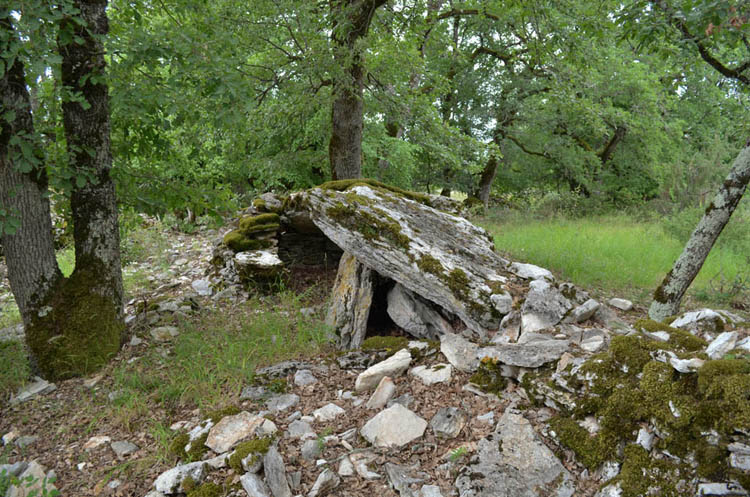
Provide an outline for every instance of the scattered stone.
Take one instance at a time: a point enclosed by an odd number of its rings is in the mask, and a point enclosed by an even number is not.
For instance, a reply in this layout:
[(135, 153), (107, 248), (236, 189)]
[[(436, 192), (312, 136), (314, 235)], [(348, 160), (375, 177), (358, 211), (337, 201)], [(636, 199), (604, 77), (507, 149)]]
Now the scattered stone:
[(43, 468), (36, 460), (32, 460), (18, 477), (22, 483), (18, 486), (12, 485), (7, 489), (6, 497), (25, 497), (33, 495), (43, 495), (56, 494), (57, 490), (54, 484), (48, 480)]
[(140, 338), (137, 336), (133, 335), (130, 340), (129, 344), (131, 347), (135, 347), (140, 345), (145, 342)]
[(732, 452), (729, 459), (730, 465), (731, 467), (745, 471), (750, 471), (750, 454), (744, 454), (740, 453)]
[(617, 483), (603, 487), (594, 497), (623, 497), (623, 492), (621, 482), (617, 482)]
[(494, 411), (491, 411), (487, 413), (482, 415), (477, 416), (477, 420), (478, 420), (483, 423), (488, 424), (493, 424), (495, 419), (495, 415)]
[(326, 405), (314, 411), (313, 410), (313, 415), (316, 420), (320, 422), (324, 422), (331, 421), (340, 415), (346, 412), (346, 411), (337, 405), (332, 403)]
[(448, 364), (434, 364), (436, 365), (428, 366), (424, 365), (418, 366), (410, 370), (410, 374), (418, 378), (427, 386), (439, 383), (450, 383), (452, 372), (452, 366)]
[(288, 482), (286, 475), (286, 469), (282, 458), (276, 446), (271, 446), (265, 455), (263, 461), (265, 479), (274, 497), (292, 497)]
[(423, 485), (420, 491), (420, 495), (417, 497), (443, 497), (439, 486), (435, 485)]
[(10, 404), (15, 405), (29, 400), (37, 396), (53, 392), (57, 389), (56, 385), (45, 380), (37, 376), (32, 383), (28, 384), (20, 389), (16, 395), (16, 396), (11, 399)]
[(189, 477), (196, 483), (202, 482), (206, 474), (205, 463), (201, 461), (177, 466), (161, 474), (153, 484), (156, 490), (165, 494), (170, 494), (187, 491), (182, 486), (183, 481)]
[(275, 252), (270, 250), (255, 250), (257, 251), (241, 252), (234, 254), (234, 266), (241, 281), (267, 281), (272, 280), (280, 274), (284, 267), (283, 263)]
[(315, 365), (307, 362), (293, 361), (283, 361), (273, 365), (257, 369), (256, 371), (256, 375), (269, 380), (284, 379), (302, 369), (307, 369), (313, 371), (324, 371), (325, 367)]
[(748, 494), (746, 490), (738, 483), (732, 482), (727, 483), (700, 483), (698, 486), (698, 496), (747, 496)]
[(266, 391), (265, 387), (261, 386), (245, 386), (241, 392), (240, 397), (240, 401), (249, 400), (257, 400), (261, 399), (266, 396)]
[(670, 323), (670, 326), (690, 331), (693, 333), (704, 332), (714, 333), (723, 331), (725, 326), (729, 320), (719, 313), (710, 309), (702, 309), (697, 311), (687, 312), (682, 315)]
[(560, 291), (546, 280), (536, 279), (530, 282), (528, 293), (521, 310), (521, 333), (532, 332), (553, 327), (560, 322), (567, 313), (572, 309), (573, 305)]
[(93, 388), (103, 377), (102, 373), (89, 378), (83, 380), (83, 386), (86, 388)]
[(210, 281), (203, 279), (193, 281), (191, 285), (193, 289), (198, 295), (203, 296), (210, 296), (213, 292), (211, 286)]
[(626, 312), (633, 309), (633, 303), (629, 300), (618, 298), (613, 298), (608, 301), (608, 304), (610, 306)]
[(119, 459), (123, 459), (139, 450), (138, 446), (128, 441), (116, 441), (111, 443), (111, 447), (114, 452)]
[(396, 404), (398, 404), (410, 410), (411, 405), (414, 403), (414, 399), (412, 395), (407, 392), (400, 396), (392, 399), (387, 402), (386, 407), (390, 408), (391, 407)]
[(412, 490), (412, 487), (424, 482), (424, 478), (417, 477), (413, 476), (414, 470), (410, 468), (391, 463), (386, 463), (385, 466), (386, 473), (391, 487), (399, 493), (401, 497), (417, 497), (418, 494)]
[(294, 384), (297, 386), (302, 387), (313, 384), (318, 382), (317, 378), (313, 375), (311, 371), (306, 369), (301, 369), (296, 372), (294, 378)]
[(385, 376), (381, 380), (377, 387), (366, 404), (366, 409), (382, 409), (396, 393), (396, 387), (393, 381), (389, 376)]
[(270, 398), (266, 403), (267, 409), (273, 413), (280, 412), (288, 409), (296, 405), (299, 401), (299, 396), (295, 394), (281, 394)]
[(15, 431), (11, 431), (6, 433), (2, 436), (2, 441), (3, 445), (7, 445), (17, 438), (18, 438), (19, 434)]
[(512, 309), (513, 302), (513, 298), (511, 294), (507, 292), (496, 294), (491, 295), (490, 299), (495, 309), (499, 314), (504, 316), (510, 313)]
[(400, 447), (422, 436), (427, 426), (427, 422), (413, 412), (399, 404), (395, 404), (379, 413), (365, 424), (361, 430), (361, 435), (369, 442), (377, 447)]
[(670, 365), (676, 370), (681, 373), (693, 373), (698, 371), (705, 363), (702, 359), (696, 358), (687, 359), (683, 360), (676, 357), (671, 357), (669, 360)]
[(382, 475), (370, 470), (370, 465), (377, 459), (377, 455), (371, 451), (367, 450), (365, 451), (355, 452), (350, 454), (349, 458), (351, 461), (357, 474), (365, 480), (369, 480), (380, 479)]
[(523, 279), (538, 280), (547, 279), (545, 280), (554, 281), (554, 275), (548, 270), (535, 265), (515, 262), (511, 264), (508, 269), (510, 272)]
[(107, 484), (108, 488), (112, 489), (112, 490), (116, 489), (122, 485), (122, 483), (119, 479), (116, 479), (112, 480)]
[(357, 378), (355, 384), (355, 392), (361, 392), (374, 389), (384, 376), (395, 377), (401, 375), (407, 370), (412, 358), (408, 350), (402, 349), (388, 359), (372, 366), (360, 374)]
[(597, 312), (601, 304), (594, 299), (590, 299), (579, 306), (575, 308), (565, 317), (564, 322), (567, 323), (580, 323), (589, 319)]
[(253, 435), (260, 426), (267, 420), (261, 416), (253, 415), (245, 411), (234, 415), (224, 417), (214, 426), (209, 430), (205, 445), (220, 454), (226, 452), (236, 445), (240, 441)]
[(445, 333), (453, 333), (453, 328), (447, 320), (436, 310), (432, 304), (410, 291), (400, 284), (396, 284), (389, 292), (387, 296), (387, 313), (398, 326), (416, 338), (435, 340)]
[(315, 438), (316, 435), (311, 426), (306, 422), (299, 420), (295, 420), (290, 423), (287, 428), (288, 436), (292, 438), (297, 438), (303, 440), (309, 438)]
[(314, 439), (310, 439), (305, 441), (302, 446), (301, 450), (301, 454), (304, 459), (310, 461), (315, 461), (322, 452), (321, 444), (318, 440)]
[(95, 449), (103, 445), (111, 442), (111, 438), (108, 436), (93, 436), (85, 443), (82, 448), (87, 451)]
[(558, 360), (570, 347), (570, 342), (566, 340), (546, 340), (527, 344), (500, 344), (479, 349), (476, 356), (479, 359), (487, 357), (495, 359), (504, 364), (521, 367), (530, 368), (534, 368), (539, 367), (547, 363)]
[(441, 338), (441, 352), (448, 360), (452, 366), (463, 372), (474, 372), (478, 367), (478, 361), (476, 354), (479, 347), (475, 344), (456, 334), (450, 333), (445, 333)]
[(249, 497), (271, 497), (269, 488), (260, 477), (253, 473), (244, 473), (240, 478), (240, 483)]
[(717, 360), (715, 359), (720, 359), (729, 352), (734, 349), (737, 341), (738, 333), (733, 331), (731, 332), (724, 332), (718, 335), (718, 337), (711, 342), (706, 349), (706, 353), (710, 359)]
[(638, 433), (636, 443), (640, 445), (649, 453), (653, 447), (655, 436), (652, 432), (645, 428), (641, 428)]
[(152, 328), (149, 333), (154, 340), (159, 341), (167, 341), (179, 335), (179, 331), (177, 327), (173, 326), (159, 326), (161, 327)]
[(453, 407), (446, 407), (439, 410), (430, 421), (430, 425), (437, 438), (453, 438), (457, 437), (468, 422), (468, 415), (460, 409)]
[(35, 435), (27, 435), (16, 438), (14, 443), (18, 448), (23, 449), (32, 445), (36, 443), (39, 437)]
[(335, 473), (329, 469), (325, 469), (320, 473), (308, 495), (308, 497), (322, 497), (338, 486), (342, 479)]
[(13, 464), (0, 464), (0, 475), (13, 476), (17, 477), (21, 475), (28, 467), (29, 463), (23, 461), (19, 461)]
[(343, 477), (353, 476), (355, 472), (353, 464), (348, 456), (344, 456), (340, 461), (337, 473)]

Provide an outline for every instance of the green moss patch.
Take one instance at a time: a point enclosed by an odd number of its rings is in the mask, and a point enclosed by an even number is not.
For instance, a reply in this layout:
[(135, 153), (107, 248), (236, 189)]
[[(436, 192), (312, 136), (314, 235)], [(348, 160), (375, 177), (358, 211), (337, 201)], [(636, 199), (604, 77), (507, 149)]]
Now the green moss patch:
[(408, 250), (410, 241), (408, 237), (402, 233), (400, 225), (383, 211), (379, 209), (373, 208), (378, 216), (354, 206), (371, 203), (370, 199), (352, 193), (351, 197), (357, 197), (357, 199), (349, 198), (347, 204), (342, 203), (329, 207), (326, 212), (328, 216), (346, 228), (359, 233), (368, 241), (377, 240), (386, 241), (397, 247)]
[(98, 294), (91, 290), (102, 286), (102, 277), (108, 273), (108, 269), (98, 268), (98, 264), (82, 265), (74, 270), (70, 278), (62, 279), (46, 301), (42, 303), (40, 312), (32, 318), (26, 329), (27, 343), (43, 376), (53, 381), (92, 374), (106, 364), (118, 353), (125, 327), (113, 299)]
[(501, 368), (497, 360), (485, 357), (480, 361), (478, 370), (470, 377), (470, 381), (479, 387), (482, 391), (500, 396), (504, 390), (507, 384), (507, 379), (501, 375)]
[(402, 336), (374, 336), (366, 339), (364, 341), (361, 348), (364, 351), (368, 351), (383, 350), (387, 351), (389, 355), (393, 355), (400, 350), (408, 348), (409, 339)]
[(269, 248), (273, 245), (270, 240), (258, 238), (262, 235), (267, 235), (275, 233), (280, 227), (280, 219), (278, 214), (274, 213), (266, 213), (256, 216), (245, 216), (240, 220), (238, 229), (229, 232), (225, 235), (223, 240), (226, 245), (235, 252), (240, 252), (252, 250), (260, 250)]
[(234, 453), (232, 455), (228, 460), (229, 465), (237, 474), (241, 474), (245, 471), (242, 467), (242, 460), (248, 457), (249, 455), (254, 454), (251, 464), (253, 464), (268, 451), (275, 438), (272, 436), (267, 436), (240, 443), (235, 449)]
[[(195, 488), (187, 493), (187, 497), (221, 497), (223, 494), (223, 488), (215, 483), (208, 482), (201, 485)], [(185, 487), (184, 482), (182, 487)]]
[(429, 195), (406, 190), (382, 183), (376, 180), (367, 178), (359, 178), (355, 179), (351, 179), (332, 181), (321, 184), (317, 187), (324, 190), (332, 190), (342, 192), (357, 186), (367, 186), (376, 189), (383, 190), (428, 206), (433, 207), (432, 200)]
[(218, 423), (222, 419), (228, 416), (238, 415), (241, 411), (240, 407), (234, 406), (228, 406), (223, 408), (213, 410), (206, 412), (205, 417), (206, 419), (210, 419), (214, 424)]

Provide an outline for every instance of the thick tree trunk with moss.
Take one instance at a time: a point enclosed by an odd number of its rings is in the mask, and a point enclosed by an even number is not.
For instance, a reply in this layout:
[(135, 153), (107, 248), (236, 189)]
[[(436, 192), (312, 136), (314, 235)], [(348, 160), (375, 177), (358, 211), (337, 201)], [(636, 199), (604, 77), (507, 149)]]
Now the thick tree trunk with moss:
[[(28, 325), (40, 308), (40, 303), (44, 301), (62, 278), (55, 256), (49, 202), (46, 196), (48, 188), (46, 171), (34, 135), (30, 100), (25, 81), (23, 65), (17, 57), (8, 68), (8, 59), (3, 59), (5, 72), (0, 79), (0, 97), (3, 111), (12, 113), (13, 117), (7, 120), (0, 118), (0, 207), (4, 226), (2, 240), (8, 271), (9, 280), (24, 323)], [(19, 42), (10, 18), (0, 19), (0, 53), (13, 53), (13, 45)], [(34, 151), (31, 156), (23, 154), (23, 147)], [(9, 222), (18, 227), (14, 230), (10, 229)]]
[(660, 321), (678, 312), (682, 297), (700, 270), (713, 245), (727, 223), (743, 195), (750, 180), (750, 147), (745, 147), (736, 159), (730, 172), (690, 238), (681, 255), (654, 294), (654, 299), (649, 310), (649, 318)]
[(488, 209), (491, 189), (497, 174), (501, 160), (498, 153), (492, 153), (481, 175), (476, 193), (476, 197), (481, 201), (485, 209)]
[[(70, 278), (57, 277), (24, 313), (27, 343), (37, 366), (43, 375), (54, 380), (88, 374), (105, 364), (118, 352), (123, 340), (122, 302), (123, 296), (119, 251), (119, 233), (113, 183), (109, 174), (112, 160), (110, 151), (108, 94), (104, 76), (105, 61), (101, 37), (107, 33), (106, 0), (73, 3), (78, 19), (64, 17), (60, 25), (59, 51), (62, 57), (62, 82), (66, 89), (66, 94), (75, 96), (63, 102), (63, 118), (69, 157), (76, 185), (71, 194), (76, 260), (75, 270)], [(37, 223), (44, 223), (51, 242), (49, 207), (35, 213)], [(45, 186), (34, 192), (42, 203), (46, 192)], [(13, 289), (20, 304), (19, 294)]]
[(340, 73), (333, 78), (332, 133), (329, 145), (330, 166), (333, 180), (357, 178), (361, 176), (363, 119), (364, 115), (363, 93), (365, 73), (363, 62), (363, 55), (358, 45), (360, 40), (366, 36), (376, 9), (385, 4), (388, 0), (330, 0), (330, 7), (334, 21), (332, 33), (334, 59), (340, 69)]

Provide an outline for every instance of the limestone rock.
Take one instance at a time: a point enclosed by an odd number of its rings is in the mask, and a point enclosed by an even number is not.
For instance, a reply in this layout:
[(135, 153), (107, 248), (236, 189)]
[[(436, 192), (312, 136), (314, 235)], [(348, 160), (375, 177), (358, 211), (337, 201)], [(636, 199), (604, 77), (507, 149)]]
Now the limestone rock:
[(386, 376), (382, 378), (377, 387), (366, 404), (367, 409), (380, 409), (386, 405), (391, 398), (395, 395), (396, 387), (393, 381), (390, 377)]
[(307, 438), (315, 438), (316, 435), (309, 423), (301, 420), (295, 420), (290, 423), (287, 428), (288, 436), (292, 438), (306, 439)]
[(474, 372), (478, 367), (478, 361), (476, 355), (479, 346), (467, 340), (456, 334), (448, 333), (441, 337), (441, 345), (440, 349), (452, 366), (463, 372)]
[(497, 330), (499, 321), (490, 298), (496, 285), (507, 281), (499, 272), (509, 264), (494, 252), (492, 240), (487, 232), (464, 219), (437, 210), (429, 205), (431, 201), (428, 197), (393, 192), (384, 187), (366, 184), (362, 181), (334, 188), (316, 188), (302, 193), (302, 201), (309, 206), (313, 221), (332, 241), (381, 275), (402, 285), (409, 290), (460, 318), (468, 327), (481, 335)]
[(209, 280), (200, 279), (192, 282), (191, 286), (196, 293), (201, 296), (211, 296), (213, 291)]
[(82, 448), (87, 451), (95, 449), (103, 445), (111, 442), (111, 438), (108, 436), (93, 436), (85, 443)]
[(457, 437), (468, 422), (468, 415), (460, 409), (452, 407), (446, 407), (439, 410), (430, 421), (430, 425), (437, 438), (453, 438)]
[(436, 340), (443, 334), (453, 332), (452, 326), (431, 304), (407, 289), (402, 285), (397, 283), (387, 294), (387, 313), (398, 326), (416, 338)]
[(308, 497), (322, 497), (338, 486), (342, 479), (334, 472), (329, 469), (326, 469), (320, 473), (308, 495)]
[(607, 302), (610, 306), (626, 312), (633, 309), (633, 303), (629, 300), (618, 298), (612, 298)]
[(296, 405), (299, 401), (299, 396), (295, 394), (282, 394), (272, 397), (266, 402), (266, 406), (268, 410), (274, 413), (283, 411), (288, 409)]
[(306, 369), (301, 369), (296, 372), (294, 378), (294, 385), (302, 387), (313, 384), (318, 382), (317, 378), (313, 375), (311, 371)]
[(372, 444), (377, 447), (400, 447), (422, 436), (427, 426), (427, 422), (413, 412), (399, 404), (394, 404), (390, 407), (382, 411), (366, 423), (361, 430), (361, 435)]
[(533, 280), (530, 284), (526, 299), (521, 310), (521, 333), (532, 332), (549, 328), (559, 323), (566, 314), (573, 306), (571, 302), (556, 288), (551, 284), (544, 280)]
[[(6, 497), (25, 497), (33, 495), (47, 495), (57, 490), (54, 484), (49, 481), (43, 468), (36, 460), (32, 460), (18, 477), (22, 482), (19, 486), (13, 485), (7, 490)], [(29, 478), (33, 481), (31, 483), (27, 482)], [(44, 490), (49, 493), (43, 493)]]
[(35, 381), (21, 388), (16, 395), (11, 401), (11, 405), (15, 405), (29, 400), (39, 395), (43, 395), (54, 391), (57, 389), (56, 385), (45, 380), (39, 377), (35, 377)]
[(570, 342), (566, 340), (547, 340), (543, 341), (539, 341), (528, 344), (500, 344), (479, 349), (476, 356), (479, 359), (486, 357), (491, 358), (508, 365), (529, 368), (534, 368), (539, 367), (547, 363), (558, 360), (570, 347)]
[(534, 280), (545, 280), (554, 281), (554, 275), (548, 270), (535, 265), (515, 262), (515, 263), (510, 264), (508, 270), (520, 278)]
[(284, 267), (283, 263), (278, 257), (275, 251), (269, 250), (256, 250), (258, 251), (240, 252), (234, 255), (234, 263), (237, 273), (242, 281), (263, 281), (272, 280), (280, 274)]
[(723, 331), (725, 325), (732, 321), (726, 315), (726, 313), (722, 313), (709, 309), (702, 309), (697, 311), (687, 312), (682, 315), (670, 323), (670, 326), (690, 331), (694, 333), (704, 332), (715, 333)]
[(733, 331), (731, 332), (723, 332), (707, 346), (706, 353), (709, 358), (715, 360), (721, 358), (733, 349), (734, 349), (737, 341), (738, 333)]
[(234, 415), (224, 417), (214, 426), (210, 429), (205, 445), (220, 454), (226, 452), (243, 439), (251, 437), (255, 432), (267, 419), (244, 411)]
[(355, 384), (355, 391), (360, 392), (371, 390), (375, 388), (384, 376), (388, 376), (393, 378), (402, 374), (407, 370), (412, 358), (408, 350), (402, 349), (386, 360), (372, 366), (360, 374), (357, 378)]
[(507, 292), (500, 293), (491, 295), (490, 299), (493, 304), (495, 309), (499, 314), (504, 316), (510, 313), (512, 309), (513, 302), (513, 298), (511, 294)]
[(153, 484), (156, 490), (165, 494), (172, 494), (180, 492), (186, 492), (182, 485), (183, 481), (189, 477), (195, 482), (198, 483), (202, 481), (206, 473), (205, 468), (206, 464), (201, 461), (181, 465), (171, 469), (161, 474)]
[(456, 481), (456, 486), (460, 497), (489, 497), (494, 496), (537, 497), (541, 494), (536, 489), (545, 489), (545, 495), (560, 497), (572, 497), (575, 491), (571, 475), (562, 464), (538, 437), (528, 421), (521, 415), (509, 409), (501, 418), (496, 429), (495, 433), (479, 441), (477, 453), (472, 459), (470, 464), (462, 471)]
[(593, 316), (600, 307), (600, 303), (593, 299), (590, 299), (575, 308), (565, 317), (564, 322), (569, 323), (580, 323), (587, 320)]
[(331, 421), (340, 415), (346, 412), (346, 411), (337, 405), (332, 403), (329, 403), (313, 412), (313, 416), (316, 420), (320, 422), (324, 422)]
[(173, 326), (162, 326), (151, 329), (149, 332), (152, 338), (157, 341), (166, 341), (171, 339), (179, 335), (179, 331), (177, 327)]
[(115, 453), (118, 459), (122, 459), (134, 453), (139, 450), (139, 447), (131, 442), (127, 441), (116, 441), (111, 443), (111, 448)]
[(410, 370), (409, 374), (414, 376), (421, 380), (427, 386), (439, 383), (449, 383), (452, 375), (452, 366), (448, 364), (434, 364), (436, 365), (428, 366), (424, 365), (418, 366)]
[(253, 473), (245, 473), (240, 478), (240, 483), (247, 494), (248, 497), (271, 497), (270, 491), (267, 486), (260, 477)]
[(357, 474), (365, 480), (381, 479), (381, 475), (371, 470), (370, 467), (378, 457), (376, 453), (369, 450), (361, 451), (354, 452), (348, 456)]
[(401, 497), (418, 497), (421, 492), (413, 490), (413, 487), (425, 481), (425, 477), (421, 477), (421, 475), (415, 475), (415, 469), (391, 463), (385, 463), (385, 469), (391, 487), (399, 493)]
[(337, 339), (339, 349), (356, 349), (360, 348), (364, 340), (369, 314), (373, 299), (375, 273), (349, 253), (344, 253), (340, 260), (337, 274), (332, 294), (331, 304), (326, 319), (326, 324), (334, 328)]
[(286, 469), (282, 458), (275, 445), (272, 445), (264, 456), (263, 461), (265, 480), (272, 493), (273, 497), (292, 497), (286, 474)]

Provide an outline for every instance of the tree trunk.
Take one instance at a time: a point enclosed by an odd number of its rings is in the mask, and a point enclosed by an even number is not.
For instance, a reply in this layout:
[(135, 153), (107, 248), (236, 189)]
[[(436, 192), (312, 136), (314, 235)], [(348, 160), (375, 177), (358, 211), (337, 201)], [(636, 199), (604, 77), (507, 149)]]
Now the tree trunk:
[(341, 69), (340, 75), (334, 76), (333, 87), (332, 121), (332, 133), (329, 145), (329, 157), (333, 180), (357, 178), (361, 176), (363, 117), (364, 112), (363, 95), (365, 72), (362, 52), (358, 45), (359, 40), (367, 35), (374, 12), (388, 0), (330, 0), (330, 7), (334, 19), (332, 33), (334, 60)]
[[(8, 277), (24, 324), (28, 326), (32, 317), (38, 313), (42, 302), (46, 301), (51, 291), (62, 278), (55, 256), (49, 202), (47, 197), (48, 187), (47, 175), (34, 133), (30, 100), (25, 81), (23, 62), (16, 58), (0, 79), (0, 97), (3, 110), (13, 112), (15, 116), (12, 120), (0, 119), (0, 207), (3, 219), (2, 242), (8, 268)], [(0, 19), (0, 52), (11, 53), (18, 40), (10, 17)], [(14, 232), (8, 224), (12, 219), (17, 226)]]
[(491, 189), (497, 174), (500, 163), (500, 159), (497, 153), (492, 153), (482, 173), (477, 190), (476, 196), (483, 204), (485, 209), (488, 209)]
[[(44, 290), (24, 314), (27, 342), (37, 366), (45, 377), (57, 379), (89, 374), (108, 362), (118, 351), (123, 341), (122, 302), (123, 296), (119, 249), (119, 233), (113, 183), (109, 174), (111, 166), (108, 96), (104, 76), (104, 51), (100, 38), (107, 33), (106, 0), (73, 3), (78, 18), (64, 17), (60, 24), (61, 32), (67, 30), (66, 36), (58, 37), (58, 46), (62, 59), (62, 79), (66, 95), (76, 96), (63, 101), (63, 119), (70, 163), (76, 184), (71, 196), (76, 262), (74, 271), (70, 278), (56, 278), (52, 284), (43, 285), (37, 292)], [(38, 221), (50, 225), (48, 205), (45, 212), (37, 212)], [(22, 270), (37, 262), (28, 258), (28, 248), (21, 266)], [(35, 193), (42, 200), (46, 192), (46, 188)], [(22, 299), (14, 289), (20, 308)]]
[(750, 181), (750, 147), (745, 147), (737, 157), (730, 172), (687, 243), (681, 255), (654, 294), (654, 299), (649, 310), (649, 318), (660, 321), (678, 312), (681, 300), (689, 286), (697, 275), (716, 240), (729, 220), (734, 210), (740, 201)]

